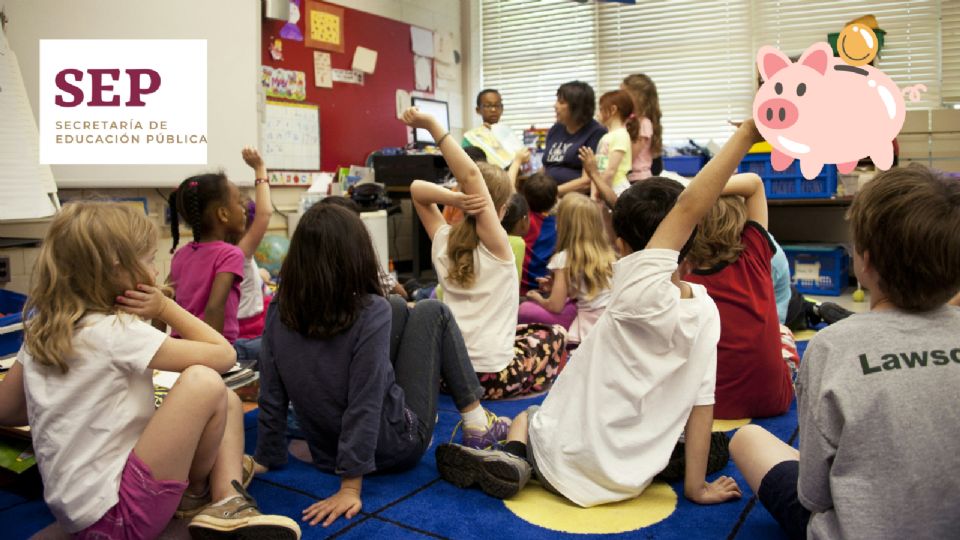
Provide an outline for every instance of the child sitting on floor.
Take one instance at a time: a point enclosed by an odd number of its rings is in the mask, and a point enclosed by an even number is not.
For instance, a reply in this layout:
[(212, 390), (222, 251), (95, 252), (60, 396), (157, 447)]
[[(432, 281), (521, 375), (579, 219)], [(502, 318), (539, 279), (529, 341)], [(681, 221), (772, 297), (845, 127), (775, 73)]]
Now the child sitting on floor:
[(245, 259), (244, 251), (236, 245), (246, 232), (246, 211), (240, 191), (222, 172), (189, 176), (169, 197), (171, 216), (172, 254), (179, 243), (179, 222), (181, 218), (190, 226), (194, 240), (174, 253), (168, 281), (174, 290), (177, 303), (221, 333), (236, 349), (239, 363), (244, 367), (255, 368), (259, 354), (260, 340), (239, 338), (239, 319), (240, 285), (244, 277)]
[[(47, 504), (61, 527), (76, 538), (157, 538), (180, 507), (196, 515), (188, 526), (194, 539), (253, 534), (293, 540), (301, 535), (298, 525), (287, 517), (262, 515), (241, 483), (250, 479), (242, 470), (243, 414), (240, 399), (226, 388), (219, 374), (233, 366), (236, 355), (226, 338), (163, 295), (155, 286), (157, 228), (142, 212), (114, 203), (75, 202), (65, 206), (53, 220), (41, 248), (26, 310), (24, 346), (0, 387), (0, 425), (30, 425)], [(155, 369), (183, 372), (156, 410), (152, 378)], [(149, 323), (150, 319), (179, 331), (183, 339), (172, 339)]]
[[(616, 258), (606, 236), (600, 207), (583, 194), (572, 193), (565, 196), (560, 202), (557, 213), (558, 240), (556, 250), (548, 266), (551, 276), (543, 282), (541, 289), (528, 291), (527, 300), (520, 305), (519, 323), (541, 322), (562, 325), (569, 329), (568, 340), (573, 343), (580, 343), (602, 314), (610, 298), (610, 289), (614, 262)], [(566, 309), (571, 299), (576, 301), (575, 308), (571, 310)]]
[(439, 446), (435, 455), (442, 478), (464, 488), (477, 482), (487, 494), (506, 499), (521, 490), (533, 473), (546, 490), (557, 493), (584, 508), (639, 496), (667, 464), (681, 431), (685, 434), (684, 494), (692, 501), (703, 504), (717, 503), (741, 496), (735, 480), (725, 477), (706, 483), (710, 449), (717, 344), (720, 334), (719, 314), (704, 287), (680, 281), (689, 264), (683, 261), (697, 224), (714, 204), (727, 180), (750, 146), (760, 138), (752, 121), (746, 121), (684, 191), (679, 182), (657, 177), (632, 185), (616, 202), (613, 221), (623, 258), (615, 263), (611, 299), (604, 314), (559, 377), (540, 408), (532, 408), (515, 419), (504, 451), (478, 451), (450, 443)]
[(419, 303), (410, 311), (400, 297), (384, 298), (375, 252), (364, 224), (356, 214), (336, 204), (318, 204), (310, 208), (299, 222), (281, 270), (278, 297), (268, 311), (261, 358), (257, 450), (254, 458), (265, 467), (279, 467), (287, 462), (286, 432), (288, 404), (293, 404), (315, 465), (320, 469), (341, 476), (341, 488), (336, 494), (305, 509), (303, 517), (314, 525), (323, 520), (326, 527), (342, 515), (350, 519), (360, 511), (362, 477), (375, 472), (406, 470), (416, 465), (430, 444), (437, 416), (437, 396), (441, 376), (449, 389), (464, 421), (463, 444), (472, 447), (487, 447), (504, 438), (510, 421), (484, 410), (477, 401), (483, 392), (472, 366), (455, 320), (446, 306), (430, 299)]
[(775, 248), (766, 232), (768, 211), (763, 182), (755, 173), (733, 175), (723, 190), (724, 195), (704, 218), (687, 259), (696, 267), (686, 280), (705, 286), (720, 312), (721, 334), (717, 352), (717, 377), (714, 416), (721, 419), (732, 419), (775, 416), (785, 413), (793, 400), (792, 376), (797, 360), (795, 352), (785, 361), (781, 348), (781, 333), (772, 283), (771, 261)]
[(522, 277), (522, 267), (525, 255), (525, 249), (526, 245), (523, 238), (527, 233), (530, 227), (529, 207), (523, 195), (519, 193), (513, 193), (507, 203), (501, 223), (501, 226), (507, 231), (510, 244), (516, 263), (518, 271), (518, 277)]
[[(473, 162), (433, 117), (410, 107), (403, 115), (403, 121), (412, 127), (428, 129), (435, 138), (462, 191), (458, 194), (431, 182), (415, 181), (410, 186), (412, 199), (420, 220), (432, 242), (432, 260), (443, 289), (443, 299), (456, 317), (472, 362), (488, 399), (499, 399), (543, 391), (552, 383), (566, 359), (565, 341), (566, 333), (562, 327), (545, 325), (517, 325), (518, 302), (517, 291), (519, 286), (514, 258), (507, 235), (500, 222), (511, 192), (505, 171), (488, 164)], [(460, 206), (468, 217), (453, 227), (445, 223), (437, 204)]]
[(797, 384), (799, 423), (799, 452), (757, 426), (742, 427), (730, 443), (731, 455), (753, 491), (791, 538), (951, 538), (960, 530), (960, 514), (947, 510), (949, 499), (960, 491), (960, 471), (960, 413), (956, 406), (956, 391), (960, 386), (959, 309), (945, 304), (960, 288), (960, 182), (915, 164), (879, 174), (857, 193), (848, 212), (855, 246), (853, 257), (858, 280), (871, 290), (871, 311), (841, 321), (817, 333), (806, 350)]
[(533, 175), (524, 182), (521, 191), (529, 206), (530, 226), (524, 238), (526, 249), (520, 286), (521, 294), (538, 287), (538, 278), (543, 278), (549, 275), (548, 264), (555, 250), (556, 238), (556, 215), (552, 212), (558, 201), (557, 183), (545, 173), (541, 171)]

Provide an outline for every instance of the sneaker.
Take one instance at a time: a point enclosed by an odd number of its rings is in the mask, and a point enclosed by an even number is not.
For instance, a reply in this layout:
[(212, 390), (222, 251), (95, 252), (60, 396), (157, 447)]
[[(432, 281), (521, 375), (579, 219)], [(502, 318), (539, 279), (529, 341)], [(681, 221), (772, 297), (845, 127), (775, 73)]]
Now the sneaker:
[[(209, 487), (203, 495), (194, 495), (185, 491), (178, 507), (174, 515), (178, 519), (192, 518), (200, 512), (212, 502)], [(255, 462), (252, 456), (245, 454), (242, 459), (242, 485), (244, 488), (248, 487), (254, 475), (254, 468)]]
[(435, 454), (438, 469), (442, 478), (458, 487), (465, 488), (477, 483), (487, 495), (502, 499), (511, 497), (518, 493), (530, 479), (531, 467), (527, 461), (515, 455), (499, 450), (479, 450), (452, 443), (439, 445)]
[(469, 426), (463, 425), (462, 445), (476, 449), (493, 448), (499, 446), (500, 442), (506, 439), (512, 420), (507, 417), (499, 417), (487, 409), (486, 414), (487, 423), (485, 427)]
[(815, 308), (822, 320), (828, 324), (833, 324), (848, 317), (854, 313), (835, 303), (829, 302), (824, 302)]
[(209, 505), (196, 515), (187, 526), (192, 539), (197, 540), (217, 540), (230, 538), (247, 539), (257, 538), (275, 540), (300, 540), (301, 532), (297, 523), (288, 517), (276, 515), (265, 515), (260, 512), (255, 501), (247, 492), (240, 483), (235, 480), (231, 484), (241, 494), (220, 505)]
[[(724, 432), (712, 432), (708, 457), (706, 475), (712, 474), (719, 471), (725, 467), (729, 460), (729, 439)], [(685, 442), (679, 442), (675, 448), (666, 467), (657, 475), (658, 479), (668, 482), (675, 482), (683, 479), (685, 474)]]

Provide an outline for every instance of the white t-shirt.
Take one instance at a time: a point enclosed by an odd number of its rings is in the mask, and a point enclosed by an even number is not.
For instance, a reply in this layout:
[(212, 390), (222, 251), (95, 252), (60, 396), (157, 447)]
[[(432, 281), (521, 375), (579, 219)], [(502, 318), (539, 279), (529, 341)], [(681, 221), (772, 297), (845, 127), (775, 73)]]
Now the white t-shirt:
[(694, 405), (713, 405), (716, 374), (716, 347), (720, 333), (719, 313), (703, 286), (692, 284), (693, 298), (680, 299), (680, 290), (670, 280), (677, 267), (678, 251), (648, 248), (615, 262), (612, 296), (605, 312), (564, 368), (529, 427), (530, 442), (537, 464), (547, 481), (574, 503), (586, 507), (637, 497), (666, 465)]
[[(610, 299), (610, 288), (600, 290), (593, 298), (588, 299), (585, 285), (582, 279), (576, 284), (577, 294), (576, 298), (578, 310), (589, 310), (605, 308), (608, 304)], [(567, 258), (565, 250), (556, 253), (552, 256), (547, 266), (548, 270), (555, 271), (566, 268), (567, 262)], [(568, 275), (568, 287), (573, 287), (573, 276)]]
[(472, 287), (466, 288), (447, 279), (450, 260), (447, 256), (447, 248), (451, 227), (445, 224), (436, 231), (432, 246), (432, 260), (443, 290), (443, 300), (450, 308), (463, 335), (467, 350), (475, 371), (482, 373), (497, 373), (507, 367), (514, 359), (514, 345), (519, 305), (519, 281), (515, 262), (512, 256), (507, 261), (496, 258), (481, 242), (475, 252), (474, 263), (475, 280)]
[(238, 319), (245, 319), (258, 315), (263, 312), (263, 281), (253, 255), (245, 260), (243, 271), (243, 278), (240, 284), (240, 297), (237, 315)]
[(17, 358), (23, 367), (28, 415), (36, 457), (45, 486), (44, 497), (51, 511), (66, 532), (73, 533), (92, 525), (117, 503), (121, 474), (129, 455), (155, 411), (152, 370), (147, 367), (167, 335), (138, 318), (130, 315), (89, 314), (80, 320), (73, 337), (74, 355), (68, 360), (69, 370), (65, 375), (57, 368), (40, 365), (25, 348), (21, 348)]

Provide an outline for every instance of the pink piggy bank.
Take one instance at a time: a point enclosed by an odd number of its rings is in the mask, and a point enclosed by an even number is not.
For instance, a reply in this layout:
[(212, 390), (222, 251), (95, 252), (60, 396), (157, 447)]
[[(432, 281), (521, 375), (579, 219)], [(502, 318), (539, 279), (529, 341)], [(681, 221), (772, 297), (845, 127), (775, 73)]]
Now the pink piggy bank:
[(783, 171), (797, 158), (804, 177), (811, 180), (819, 174), (824, 164), (836, 164), (841, 173), (851, 172), (861, 158), (869, 156), (880, 170), (890, 169), (893, 161), (892, 142), (902, 127), (905, 116), (904, 102), (900, 91), (886, 74), (870, 66), (851, 66), (834, 57), (828, 44), (821, 42), (808, 47), (796, 64), (776, 48), (765, 46), (758, 51), (757, 64), (764, 82), (756, 94), (753, 106), (753, 116), (760, 133), (772, 145), (771, 164), (776, 171)]

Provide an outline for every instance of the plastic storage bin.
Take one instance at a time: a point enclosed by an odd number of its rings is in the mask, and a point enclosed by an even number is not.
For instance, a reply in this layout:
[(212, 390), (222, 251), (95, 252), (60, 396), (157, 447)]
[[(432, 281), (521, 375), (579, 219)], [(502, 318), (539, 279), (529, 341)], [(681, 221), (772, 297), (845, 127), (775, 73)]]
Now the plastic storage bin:
[(792, 282), (799, 292), (806, 294), (818, 295), (839, 296), (847, 285), (849, 280), (848, 269), (848, 257), (844, 247), (836, 244), (809, 244), (807, 245), (785, 245), (781, 246), (788, 259)]
[(682, 176), (687, 176), (691, 177), (696, 175), (700, 170), (706, 161), (703, 156), (684, 156), (663, 157), (663, 169), (669, 171), (675, 172)]
[(806, 180), (800, 170), (799, 161), (795, 161), (784, 171), (775, 171), (772, 167), (769, 153), (747, 154), (738, 168), (738, 172), (752, 172), (758, 174), (764, 181), (767, 199), (791, 199), (830, 198), (835, 195), (837, 188), (837, 170), (835, 165), (825, 165), (818, 176), (811, 180)]
[(0, 313), (5, 314), (0, 319), (0, 357), (4, 357), (17, 352), (21, 346), (23, 338), (22, 325), (22, 311), (27, 299), (25, 295), (6, 290), (0, 289)]

